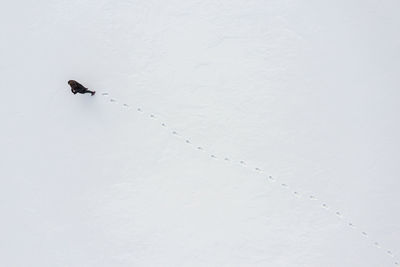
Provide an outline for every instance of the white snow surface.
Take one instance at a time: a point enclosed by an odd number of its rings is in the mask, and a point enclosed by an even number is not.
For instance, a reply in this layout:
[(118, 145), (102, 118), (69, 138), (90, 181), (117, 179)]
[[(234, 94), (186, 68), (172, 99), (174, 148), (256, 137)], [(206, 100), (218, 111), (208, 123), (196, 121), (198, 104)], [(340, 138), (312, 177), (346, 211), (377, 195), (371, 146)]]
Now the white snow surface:
[[(163, 0), (96, 0), (18, 1), (4, 0), (0, 2), (0, 89), (0, 267), (106, 266), (230, 266), (316, 267), (323, 266), (399, 266), (400, 242), (399, 86), (400, 82), (400, 2), (396, 0), (341, 0), (335, 1), (265, 0)], [(98, 92), (95, 96), (72, 94), (67, 83), (71, 78)]]

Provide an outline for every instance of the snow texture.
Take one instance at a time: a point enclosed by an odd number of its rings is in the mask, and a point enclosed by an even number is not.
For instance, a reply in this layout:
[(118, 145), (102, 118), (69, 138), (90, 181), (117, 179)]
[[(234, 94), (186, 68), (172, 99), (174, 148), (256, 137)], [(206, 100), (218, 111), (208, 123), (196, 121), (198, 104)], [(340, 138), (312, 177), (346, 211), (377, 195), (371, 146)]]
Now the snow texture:
[[(400, 83), (400, 2), (395, 0), (306, 1), (302, 0), (219, 0), (187, 1), (97, 0), (18, 1), (4, 0), (0, 3), (0, 86), (1, 90), (0, 111), (0, 266), (14, 267), (95, 266), (174, 266), (270, 266), (279, 267), (360, 266), (369, 267), (399, 265), (400, 241), (399, 87)], [(67, 82), (71, 78), (98, 92), (95, 96), (71, 94)]]

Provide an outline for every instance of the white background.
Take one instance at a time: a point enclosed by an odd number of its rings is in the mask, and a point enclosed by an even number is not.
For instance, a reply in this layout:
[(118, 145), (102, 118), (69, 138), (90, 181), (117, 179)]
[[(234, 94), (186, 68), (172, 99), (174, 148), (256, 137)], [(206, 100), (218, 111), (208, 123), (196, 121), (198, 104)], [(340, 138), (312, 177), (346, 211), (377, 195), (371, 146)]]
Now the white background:
[[(11, 1), (0, 2), (0, 266), (191, 266), (396, 266), (400, 234), (399, 160), (400, 4), (394, 0), (307, 1), (215, 0), (117, 1), (105, 0)], [(96, 96), (71, 94), (67, 82), (73, 78), (97, 92)]]

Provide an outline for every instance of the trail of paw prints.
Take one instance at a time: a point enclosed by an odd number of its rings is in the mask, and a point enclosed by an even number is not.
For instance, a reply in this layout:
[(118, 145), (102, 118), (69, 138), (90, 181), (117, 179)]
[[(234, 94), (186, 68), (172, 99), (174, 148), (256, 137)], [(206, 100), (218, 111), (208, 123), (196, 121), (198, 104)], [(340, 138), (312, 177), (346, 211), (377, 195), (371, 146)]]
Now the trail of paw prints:
[[(171, 135), (183, 141), (187, 145), (191, 146), (192, 148), (205, 154), (212, 159), (239, 166), (254, 172), (265, 177), (267, 183), (278, 185), (282, 189), (287, 190), (293, 197), (306, 199), (318, 203), (319, 207), (326, 211), (331, 213), (339, 219), (344, 221), (349, 228), (353, 230), (358, 230), (358, 227), (353, 222), (347, 221), (341, 212), (328, 206), (328, 204), (319, 200), (314, 194), (304, 194), (297, 190), (292, 189), (288, 183), (281, 181), (275, 177), (270, 175), (266, 175), (262, 168), (258, 167), (252, 167), (244, 160), (236, 160), (226, 156), (219, 157), (215, 153), (209, 152), (203, 145), (197, 145), (189, 138), (182, 135), (176, 130), (172, 128), (164, 121), (160, 120), (158, 122), (161, 127), (169, 131)], [(100, 94), (111, 103), (120, 105), (123, 108), (133, 110), (137, 113), (157, 121), (158, 117), (156, 114), (145, 112), (141, 106), (134, 107), (127, 103), (119, 102), (114, 98), (111, 98), (107, 92)], [(375, 241), (371, 241), (373, 246), (386, 252), (384, 253), (394, 259), (395, 259), (394, 253), (389, 249), (383, 249), (379, 242)], [(359, 231), (360, 237), (367, 239), (371, 239), (366, 231)], [(394, 263), (395, 266), (400, 266), (400, 263), (397, 259)]]

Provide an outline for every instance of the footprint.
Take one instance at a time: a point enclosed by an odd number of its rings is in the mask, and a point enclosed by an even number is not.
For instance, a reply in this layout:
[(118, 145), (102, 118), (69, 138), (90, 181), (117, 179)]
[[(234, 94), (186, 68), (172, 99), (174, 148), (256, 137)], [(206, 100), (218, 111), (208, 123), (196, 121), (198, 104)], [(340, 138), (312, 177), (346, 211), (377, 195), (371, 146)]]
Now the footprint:
[(308, 197), (312, 200), (316, 200), (316, 197), (312, 195), (311, 195)]
[(259, 168), (255, 168), (255, 171), (261, 171), (261, 169)]
[(140, 112), (143, 110), (141, 108), (137, 108), (137, 111)]
[(268, 176), (268, 180), (271, 180), (269, 181), (274, 182), (275, 180), (276, 179), (271, 176)]
[(114, 99), (110, 99), (110, 102), (116, 102), (116, 100)]
[(288, 187), (288, 185), (284, 183), (282, 183), (281, 186), (284, 187)]
[(367, 233), (363, 231), (362, 233), (361, 231), (362, 235), (367, 236), (369, 235)]
[(245, 165), (246, 163), (244, 161), (240, 161), (240, 164)]
[(203, 148), (201, 147), (197, 147), (198, 150), (203, 150)]
[(155, 117), (153, 114), (150, 114), (151, 119), (152, 118), (156, 118)]
[(354, 228), (355, 226), (353, 223), (349, 222), (348, 224), (349, 226)]
[(106, 93), (102, 93), (103, 96), (108, 96), (110, 94)]
[(341, 213), (338, 211), (334, 213), (336, 214), (336, 215), (340, 217), (342, 217)]
[(215, 155), (211, 155), (212, 158), (216, 158), (216, 156)]
[(229, 158), (225, 157), (224, 159), (225, 161), (229, 161)]
[(172, 134), (176, 135), (179, 134), (175, 131), (173, 131)]
[(190, 141), (188, 140), (184, 141), (189, 144), (190, 144)]
[(327, 209), (328, 208), (327, 204), (323, 203), (322, 206), (323, 208)]
[(129, 105), (127, 104), (123, 104), (124, 107), (129, 107)]
[(166, 127), (166, 124), (165, 123), (161, 123), (162, 126), (165, 127)]

